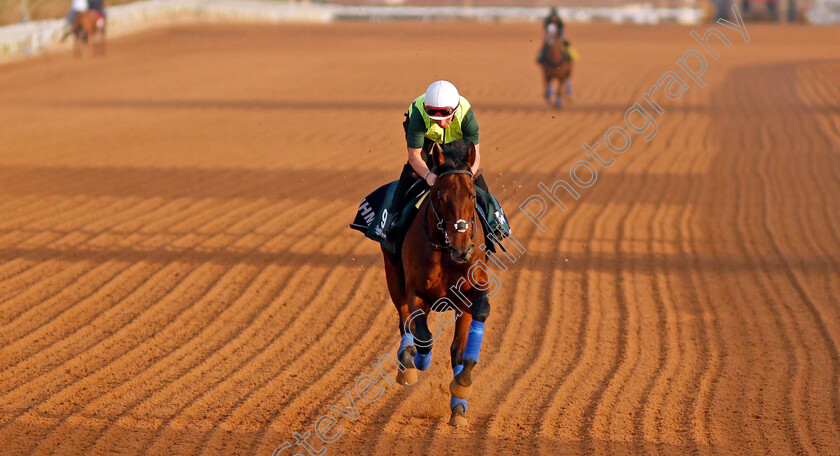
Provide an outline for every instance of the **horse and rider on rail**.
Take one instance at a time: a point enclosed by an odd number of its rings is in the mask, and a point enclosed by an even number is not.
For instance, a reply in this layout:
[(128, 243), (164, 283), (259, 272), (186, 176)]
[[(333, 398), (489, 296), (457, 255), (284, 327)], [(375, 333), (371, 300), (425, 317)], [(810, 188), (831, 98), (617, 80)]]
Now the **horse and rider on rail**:
[(381, 243), (389, 294), (398, 311), (401, 340), (396, 356), (400, 363), (396, 379), (400, 384), (411, 385), (417, 381), (418, 372), (429, 369), (434, 339), (426, 322), (433, 312), (455, 311), (454, 321), (455, 333), (450, 352), (453, 379), (450, 384), (451, 426), (466, 425), (467, 400), (472, 391), (472, 371), (478, 360), (486, 321), (490, 308), (486, 285), (489, 281), (486, 266), (486, 255), (502, 245), (501, 240), (510, 236), (510, 228), (498, 202), (489, 191), (482, 173), (478, 123), (469, 101), (460, 95), (453, 83), (441, 80), (433, 83), (409, 105), (403, 124), (408, 155), (399, 180), (382, 186), (362, 201), (356, 219), (351, 226)]
[(106, 15), (104, 5), (104, 0), (72, 0), (70, 10), (67, 15), (62, 35), (61, 41), (66, 40), (70, 35), (74, 35), (74, 49), (77, 56), (81, 56), (81, 46), (86, 43), (90, 45), (92, 55), (105, 55), (105, 33)]

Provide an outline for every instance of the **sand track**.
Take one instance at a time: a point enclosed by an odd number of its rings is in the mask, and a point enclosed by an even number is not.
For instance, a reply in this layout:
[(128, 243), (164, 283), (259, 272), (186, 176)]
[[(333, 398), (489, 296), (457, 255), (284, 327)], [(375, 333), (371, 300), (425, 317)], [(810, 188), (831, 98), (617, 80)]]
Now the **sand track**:
[[(396, 314), (388, 298), (378, 248), (347, 228), (359, 200), (378, 184), (396, 178), (403, 161), (402, 114), (410, 99), (434, 78), (450, 78), (470, 98), (482, 127), (483, 158), (490, 185), (506, 204), (517, 236), (529, 251), (506, 271), (490, 317), (466, 430), (450, 428), (448, 420), (449, 331), (434, 350), (433, 365), (413, 387), (390, 386), (375, 403), (358, 403), (359, 421), (338, 416), (345, 432), (326, 454), (494, 455), (499, 454), (834, 454), (840, 445), (840, 151), (840, 50), (824, 46), (840, 39), (836, 28), (750, 26), (751, 44), (736, 41), (708, 66), (705, 89), (693, 87), (678, 102), (664, 103), (657, 136), (649, 143), (637, 140), (567, 211), (549, 210), (543, 233), (516, 208), (540, 183), (567, 177), (570, 164), (584, 157), (580, 144), (599, 139), (684, 51), (695, 46), (686, 28), (577, 25), (569, 30), (583, 57), (575, 72), (575, 101), (561, 113), (544, 108), (534, 58), (540, 30), (534, 24), (377, 23), (320, 25), (183, 27), (157, 30), (113, 42), (106, 60), (78, 61), (62, 53), (3, 66), (0, 85), (0, 332), (0, 443), (3, 454), (112, 454), (269, 455), (275, 447), (310, 429), (381, 356), (397, 347)], [(456, 45), (430, 49), (419, 36), (442, 35)]]

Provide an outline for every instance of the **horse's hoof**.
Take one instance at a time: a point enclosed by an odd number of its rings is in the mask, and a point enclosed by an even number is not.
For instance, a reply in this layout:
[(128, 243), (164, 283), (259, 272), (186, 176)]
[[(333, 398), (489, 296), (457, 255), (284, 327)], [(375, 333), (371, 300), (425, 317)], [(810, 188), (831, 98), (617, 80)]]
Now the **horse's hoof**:
[(458, 403), (452, 410), (451, 417), (448, 424), (454, 427), (468, 427), (468, 421), (465, 416), (464, 407)]
[(401, 385), (412, 385), (417, 382), (418, 378), (418, 370), (415, 368), (406, 368), (405, 372), (398, 370), (396, 381)]
[(466, 386), (459, 384), (454, 378), (450, 383), (449, 387), (451, 394), (457, 398), (462, 399), (469, 399), (471, 393), (472, 385)]

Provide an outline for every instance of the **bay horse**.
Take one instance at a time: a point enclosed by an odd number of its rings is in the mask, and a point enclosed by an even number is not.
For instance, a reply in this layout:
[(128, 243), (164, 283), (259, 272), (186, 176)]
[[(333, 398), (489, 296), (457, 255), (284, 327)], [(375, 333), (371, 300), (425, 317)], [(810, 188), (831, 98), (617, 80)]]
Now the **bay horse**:
[(77, 14), (72, 25), (72, 33), (74, 36), (74, 54), (79, 58), (82, 54), (82, 47), (85, 43), (90, 45), (91, 55), (96, 56), (105, 56), (105, 17), (98, 11), (90, 9)]
[[(542, 68), (545, 88), (544, 97), (547, 102), (558, 109), (562, 107), (562, 98), (561, 91), (565, 90), (567, 96), (571, 96), (571, 85), (567, 83), (571, 75), (572, 68), (571, 59), (566, 45), (562, 37), (557, 32), (557, 28), (548, 27), (545, 45), (545, 57), (540, 64)], [(554, 83), (556, 80), (556, 90)]]
[[(467, 401), (472, 389), (472, 371), (478, 360), (486, 320), (489, 316), (490, 306), (487, 294), (477, 287), (489, 283), (484, 248), (475, 249), (475, 239), (484, 240), (484, 230), (476, 215), (476, 194), (471, 169), (476, 157), (475, 146), (464, 140), (456, 140), (442, 147), (434, 143), (431, 152), (431, 169), (438, 177), (420, 205), (405, 235), (400, 257), (382, 248), (389, 294), (398, 311), (401, 341), (397, 356), (400, 363), (396, 381), (404, 386), (417, 382), (418, 372), (430, 368), (432, 343), (441, 335), (441, 327), (455, 325), (455, 334), (450, 350), (453, 379), (450, 384), (450, 408), (452, 413), (449, 424), (456, 427), (468, 425), (466, 417)], [(432, 335), (426, 323), (431, 311), (438, 312), (436, 334)], [(442, 313), (453, 309), (455, 318), (445, 320)]]

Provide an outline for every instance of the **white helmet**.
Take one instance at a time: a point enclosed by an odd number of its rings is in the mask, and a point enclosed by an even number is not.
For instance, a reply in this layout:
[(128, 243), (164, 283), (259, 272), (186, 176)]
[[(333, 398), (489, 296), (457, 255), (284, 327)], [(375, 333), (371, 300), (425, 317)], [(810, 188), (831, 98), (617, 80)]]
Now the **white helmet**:
[(444, 120), (454, 115), (455, 109), (459, 106), (460, 96), (457, 90), (453, 84), (444, 80), (440, 80), (432, 83), (425, 92), (424, 106), (427, 114), (431, 119), (438, 120)]

